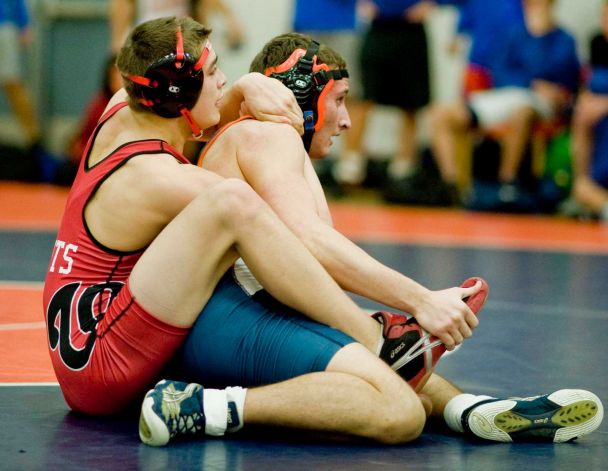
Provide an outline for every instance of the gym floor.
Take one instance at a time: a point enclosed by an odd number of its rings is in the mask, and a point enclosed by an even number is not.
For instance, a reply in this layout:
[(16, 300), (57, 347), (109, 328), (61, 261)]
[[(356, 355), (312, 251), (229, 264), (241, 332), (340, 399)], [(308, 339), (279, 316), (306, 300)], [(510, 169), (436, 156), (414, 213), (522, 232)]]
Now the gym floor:
[[(179, 441), (164, 448), (149, 448), (138, 441), (136, 415), (104, 419), (84, 417), (69, 411), (56, 384), (48, 355), (41, 303), (42, 284), (67, 192), (50, 186), (0, 183), (0, 469), (98, 470), (107, 469), (193, 469), (232, 470), (267, 469), (312, 470), (430, 469), (461, 470), (604, 470), (608, 459), (608, 421), (594, 433), (571, 443), (553, 445), (533, 443), (505, 444), (475, 442), (431, 424), (419, 440), (404, 446), (388, 447), (360, 441), (328, 441), (314, 436), (291, 432), (250, 430), (229, 438)], [(474, 336), (455, 352), (440, 361), (437, 371), (469, 392), (499, 396), (528, 396), (565, 388), (591, 389), (608, 405), (608, 344), (605, 339), (608, 326), (608, 226), (544, 217), (494, 215), (459, 211), (332, 203), (336, 226), (375, 257), (435, 290), (458, 284), (471, 275), (483, 276), (489, 283), (491, 293)], [(366, 309), (382, 307), (356, 297)]]

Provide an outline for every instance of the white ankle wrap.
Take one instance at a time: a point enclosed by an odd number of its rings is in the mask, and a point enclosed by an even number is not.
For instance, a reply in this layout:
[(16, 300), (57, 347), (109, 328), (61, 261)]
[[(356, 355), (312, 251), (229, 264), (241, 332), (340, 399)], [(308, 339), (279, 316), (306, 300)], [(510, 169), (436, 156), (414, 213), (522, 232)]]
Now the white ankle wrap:
[(228, 411), (226, 390), (209, 389), (205, 389), (203, 396), (203, 406), (206, 424), (205, 425), (205, 434), (213, 436), (223, 436), (227, 427), (227, 417)]
[(449, 401), (444, 410), (444, 418), (449, 428), (453, 431), (463, 433), (462, 420), (462, 415), (464, 411), (476, 403), (488, 399), (493, 399), (490, 396), (480, 395), (479, 396), (471, 394), (464, 393), (455, 396)]

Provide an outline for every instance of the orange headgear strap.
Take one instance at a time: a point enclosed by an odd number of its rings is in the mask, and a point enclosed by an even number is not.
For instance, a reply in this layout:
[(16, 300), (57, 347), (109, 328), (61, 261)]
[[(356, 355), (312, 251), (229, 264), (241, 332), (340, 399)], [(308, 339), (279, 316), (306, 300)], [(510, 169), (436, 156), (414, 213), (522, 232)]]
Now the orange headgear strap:
[(316, 54), (320, 44), (313, 40), (307, 51), (301, 48), (295, 49), (287, 59), (280, 65), (268, 68), (263, 72), (267, 76), (271, 76), (278, 79), (294, 92), (297, 100), (304, 113), (305, 121), (305, 136), (319, 130), (323, 125), (325, 114), (325, 106), (324, 99), (333, 86), (336, 80), (349, 76), (345, 69), (331, 70), (327, 64), (321, 64), (317, 63), (318, 58)]
[(264, 75), (269, 76), (274, 73), (282, 73), (287, 71), (296, 65), (300, 59), (305, 55), (307, 51), (303, 49), (295, 49), (292, 53), (283, 63), (277, 66), (268, 68), (264, 71)]

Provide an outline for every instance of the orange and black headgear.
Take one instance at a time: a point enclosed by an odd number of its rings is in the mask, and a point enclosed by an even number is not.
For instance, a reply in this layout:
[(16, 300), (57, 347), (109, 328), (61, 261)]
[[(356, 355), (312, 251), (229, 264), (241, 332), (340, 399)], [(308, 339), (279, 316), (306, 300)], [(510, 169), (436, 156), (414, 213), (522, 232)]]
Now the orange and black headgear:
[(199, 57), (195, 58), (191, 54), (184, 52), (183, 38), (181, 29), (178, 25), (176, 33), (176, 51), (160, 58), (149, 66), (143, 76), (135, 75), (125, 76), (136, 85), (134, 89), (139, 98), (139, 102), (159, 116), (166, 118), (184, 117), (190, 126), (194, 137), (199, 139), (202, 135), (202, 131), (193, 118), (190, 111), (195, 105), (201, 93), (204, 79), (203, 66), (209, 54), (210, 48), (208, 42), (204, 47)]
[(320, 44), (313, 40), (307, 50), (301, 49), (296, 49), (285, 62), (277, 66), (266, 69), (263, 74), (279, 80), (293, 92), (304, 116), (304, 134), (303, 139), (306, 150), (309, 150), (314, 132), (322, 127), (324, 118), (324, 100), (327, 93), (332, 87), (335, 81), (348, 77), (347, 69), (330, 69), (327, 64), (317, 64), (317, 54)]

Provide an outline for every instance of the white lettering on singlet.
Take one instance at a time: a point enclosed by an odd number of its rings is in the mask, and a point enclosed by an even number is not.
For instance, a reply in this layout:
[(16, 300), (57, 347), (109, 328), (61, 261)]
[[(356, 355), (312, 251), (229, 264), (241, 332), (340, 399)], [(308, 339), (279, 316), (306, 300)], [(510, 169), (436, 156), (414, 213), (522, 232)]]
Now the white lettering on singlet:
[(60, 264), (58, 268), (58, 272), (62, 274), (68, 274), (72, 271), (73, 259), (70, 255), (70, 252), (75, 252), (78, 250), (78, 246), (58, 239), (55, 243), (54, 249), (51, 262), (49, 269), (50, 272), (55, 272), (55, 268), (58, 256), (61, 251), (62, 254)]

